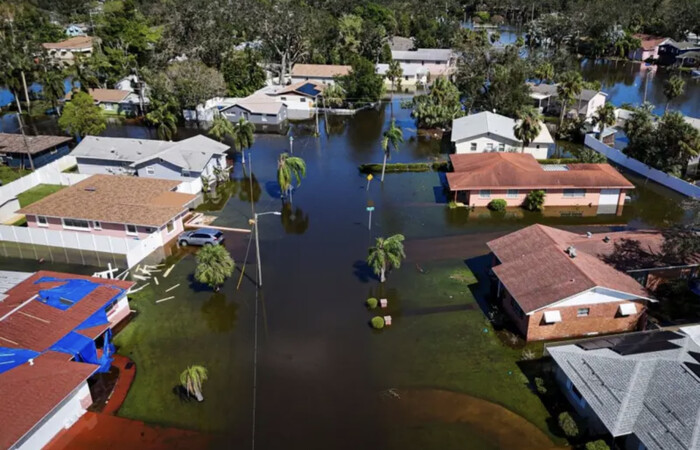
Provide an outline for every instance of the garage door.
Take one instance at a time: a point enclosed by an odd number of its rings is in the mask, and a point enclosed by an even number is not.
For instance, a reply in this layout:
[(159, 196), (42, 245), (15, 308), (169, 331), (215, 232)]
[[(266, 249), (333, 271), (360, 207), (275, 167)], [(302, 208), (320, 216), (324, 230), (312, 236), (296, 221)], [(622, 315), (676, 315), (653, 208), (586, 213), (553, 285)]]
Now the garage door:
[(599, 205), (617, 205), (618, 203), (620, 193), (620, 189), (602, 189), (600, 194)]

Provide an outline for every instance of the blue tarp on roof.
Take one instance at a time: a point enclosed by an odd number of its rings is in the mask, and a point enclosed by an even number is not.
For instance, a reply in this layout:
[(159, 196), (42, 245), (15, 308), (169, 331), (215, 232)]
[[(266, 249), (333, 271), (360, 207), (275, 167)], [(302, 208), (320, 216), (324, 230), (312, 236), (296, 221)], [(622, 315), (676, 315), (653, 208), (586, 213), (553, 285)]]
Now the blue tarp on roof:
[(48, 349), (51, 350), (66, 353), (75, 357), (77, 359), (75, 360), (96, 364), (98, 363), (96, 348), (95, 344), (93, 340), (74, 331), (72, 331)]
[(37, 357), (39, 353), (32, 350), (0, 347), (0, 374), (23, 364), (29, 360), (29, 359)]
[(85, 279), (63, 279), (51, 277), (42, 277), (34, 283), (37, 284), (51, 282), (64, 282), (65, 284), (48, 289), (43, 289), (39, 291), (37, 301), (41, 302), (62, 310), (66, 310), (84, 298), (100, 285)]

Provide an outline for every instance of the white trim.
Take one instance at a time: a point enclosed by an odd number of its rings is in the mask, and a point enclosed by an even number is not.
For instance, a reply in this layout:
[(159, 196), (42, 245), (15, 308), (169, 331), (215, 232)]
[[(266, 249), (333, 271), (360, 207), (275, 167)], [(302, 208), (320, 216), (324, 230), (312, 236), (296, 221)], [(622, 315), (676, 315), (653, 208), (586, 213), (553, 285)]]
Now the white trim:
[(90, 223), (88, 220), (80, 219), (68, 219), (71, 220), (82, 221), (86, 222), (87, 226), (88, 227), (80, 227), (70, 226), (65, 224), (65, 218), (61, 218), (61, 221), (63, 229), (77, 231), (88, 231), (88, 233), (91, 229), (90, 227)]
[(93, 221), (93, 229), (96, 230), (100, 231), (102, 230), (101, 223), (100, 221)]
[[(561, 305), (561, 303), (574, 298), (580, 295), (591, 291), (597, 289), (605, 290), (611, 292), (627, 295), (634, 296), (636, 300), (626, 300), (629, 301), (639, 301), (644, 300), (656, 303), (658, 302), (658, 300), (651, 298), (639, 296), (625, 292), (616, 290), (609, 288), (601, 286), (594, 286), (594, 287), (584, 290), (570, 296), (549, 304), (533, 310), (525, 314), (531, 315), (537, 312), (554, 306)], [(621, 299), (619, 301), (621, 302), (626, 301)]]
[(619, 305), (619, 310), (621, 315), (624, 316), (628, 316), (637, 314), (637, 311), (636, 304), (632, 303), (624, 303)]
[(548, 311), (544, 311), (544, 319), (546, 323), (551, 324), (559, 322), (563, 321), (562, 320), (561, 316), (560, 311), (556, 310), (552, 310)]
[[(126, 235), (131, 236), (138, 236), (138, 229), (137, 225), (131, 224), (124, 224), (125, 228)], [(130, 226), (134, 227), (135, 231), (134, 232), (130, 232), (129, 229)]]
[[(47, 228), (49, 227), (48, 218), (45, 216), (36, 215), (36, 222), (38, 227), (43, 227)], [(44, 222), (42, 223), (40, 222), (40, 218), (42, 218)]]

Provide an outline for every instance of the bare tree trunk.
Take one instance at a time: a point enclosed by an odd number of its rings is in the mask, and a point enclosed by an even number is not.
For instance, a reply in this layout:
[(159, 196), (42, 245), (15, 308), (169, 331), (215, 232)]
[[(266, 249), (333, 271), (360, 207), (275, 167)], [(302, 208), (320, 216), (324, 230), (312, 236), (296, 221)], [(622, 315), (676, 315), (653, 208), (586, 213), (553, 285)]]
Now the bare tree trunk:
[(381, 182), (383, 183), (384, 179), (385, 171), (387, 160), (387, 152), (384, 152), (384, 154), (382, 170)]
[(11, 91), (15, 99), (16, 104), (18, 111), (18, 112), (21, 116), (22, 112), (22, 110), (18, 95), (15, 90), (13, 90)]
[(29, 97), (27, 85), (26, 81), (25, 72), (21, 70), (21, 77), (22, 79), (24, 92), (26, 104), (27, 104), (27, 108), (30, 109), (31, 107), (31, 103)]
[(382, 267), (380, 271), (380, 282), (384, 283), (386, 281), (385, 270), (386, 272), (385, 267)]
[(282, 56), (280, 72), (278, 85), (284, 85), (284, 82), (286, 73), (287, 53), (283, 51)]

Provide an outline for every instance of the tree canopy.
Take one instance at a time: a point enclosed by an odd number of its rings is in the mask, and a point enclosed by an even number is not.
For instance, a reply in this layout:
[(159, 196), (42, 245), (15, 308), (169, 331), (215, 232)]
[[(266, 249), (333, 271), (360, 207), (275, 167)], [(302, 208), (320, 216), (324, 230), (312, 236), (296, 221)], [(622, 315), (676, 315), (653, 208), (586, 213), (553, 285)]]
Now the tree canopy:
[(106, 120), (100, 107), (94, 104), (94, 100), (89, 94), (82, 92), (74, 92), (71, 99), (64, 108), (63, 113), (58, 121), (59, 127), (66, 130), (71, 135), (83, 137), (87, 135), (98, 135), (106, 129)]

